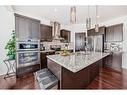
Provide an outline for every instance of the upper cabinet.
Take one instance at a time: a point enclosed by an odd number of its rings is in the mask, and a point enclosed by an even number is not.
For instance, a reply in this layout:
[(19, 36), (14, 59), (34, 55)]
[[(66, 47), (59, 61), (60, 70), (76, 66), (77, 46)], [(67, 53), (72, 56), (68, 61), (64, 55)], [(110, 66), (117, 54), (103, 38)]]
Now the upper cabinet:
[(40, 39), (40, 23), (37, 21), (35, 21), (31, 20), (31, 25), (32, 23), (31, 27), (32, 25), (31, 30), (32, 28), (31, 32), (32, 38)]
[(101, 27), (99, 27), (99, 32), (95, 32), (95, 28), (91, 29), (87, 31), (87, 35), (90, 36), (100, 35), (105, 33), (105, 27), (103, 26)]
[(123, 24), (119, 24), (111, 26), (110, 26), (106, 28), (106, 36), (105, 34), (106, 38), (106, 42), (116, 42), (123, 41)]
[(20, 40), (33, 39), (37, 39), (37, 40), (41, 38), (39, 37), (40, 31), (40, 21), (38, 20), (27, 17), (17, 14), (15, 14), (15, 26), (16, 34), (16, 38)]
[(50, 41), (48, 42), (52, 41), (52, 26), (48, 26), (48, 25), (41, 24), (40, 27), (41, 40), (42, 41)]
[(69, 43), (70, 42), (71, 32), (71, 31), (63, 29), (60, 31), (60, 36), (63, 38), (65, 39), (60, 41), (62, 42)]
[(106, 42), (114, 41), (114, 31), (113, 33), (114, 29), (113, 26), (110, 26), (106, 28), (106, 36), (105, 34), (106, 38)]
[(123, 24), (117, 24), (119, 25), (114, 25), (114, 41), (123, 41)]
[(87, 35), (90, 36), (94, 36), (95, 34), (95, 29), (91, 29), (87, 31)]

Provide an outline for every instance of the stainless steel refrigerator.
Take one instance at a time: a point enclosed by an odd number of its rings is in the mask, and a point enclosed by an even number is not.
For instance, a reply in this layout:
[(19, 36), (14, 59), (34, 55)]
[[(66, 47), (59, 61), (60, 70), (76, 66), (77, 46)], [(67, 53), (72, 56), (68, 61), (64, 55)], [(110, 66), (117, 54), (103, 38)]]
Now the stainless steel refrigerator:
[(88, 36), (86, 40), (87, 40), (87, 46), (89, 51), (103, 52), (104, 50), (104, 35), (98, 35), (96, 36)]

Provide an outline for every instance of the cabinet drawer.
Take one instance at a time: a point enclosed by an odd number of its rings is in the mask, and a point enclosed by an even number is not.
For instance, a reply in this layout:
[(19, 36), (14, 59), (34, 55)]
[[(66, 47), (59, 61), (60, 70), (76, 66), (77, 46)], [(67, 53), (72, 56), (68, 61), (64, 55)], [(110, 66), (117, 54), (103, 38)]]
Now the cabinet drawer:
[(36, 64), (38, 65), (34, 65), (25, 67), (17, 68), (16, 71), (16, 75), (18, 76), (22, 76), (26, 74), (34, 72), (40, 69), (40, 64)]

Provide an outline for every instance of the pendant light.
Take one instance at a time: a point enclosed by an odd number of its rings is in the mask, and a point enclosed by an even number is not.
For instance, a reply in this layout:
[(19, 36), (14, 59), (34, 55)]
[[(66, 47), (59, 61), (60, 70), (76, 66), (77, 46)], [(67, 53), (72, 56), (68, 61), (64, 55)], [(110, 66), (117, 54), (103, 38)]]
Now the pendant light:
[(95, 32), (99, 32), (99, 28), (98, 19), (99, 18), (98, 13), (98, 6), (96, 6), (96, 21), (95, 28)]
[(88, 8), (88, 17), (86, 19), (86, 28), (87, 30), (91, 28), (91, 19), (89, 13), (89, 5)]
[(74, 6), (72, 6), (70, 10), (70, 21), (71, 23), (75, 23), (76, 21), (76, 7)]

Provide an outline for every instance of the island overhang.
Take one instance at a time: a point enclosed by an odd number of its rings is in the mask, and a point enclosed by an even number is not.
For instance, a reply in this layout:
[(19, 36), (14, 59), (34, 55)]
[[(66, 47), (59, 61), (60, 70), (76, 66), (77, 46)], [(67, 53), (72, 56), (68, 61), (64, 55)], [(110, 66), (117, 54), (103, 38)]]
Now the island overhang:
[(100, 60), (109, 55), (110, 55), (110, 53), (96, 52), (90, 52), (89, 54), (81, 53), (73, 53), (68, 56), (63, 56), (59, 54), (53, 55), (48, 55), (47, 58), (53, 61), (57, 64), (65, 68), (74, 73), (75, 73), (81, 70), (94, 63)]

